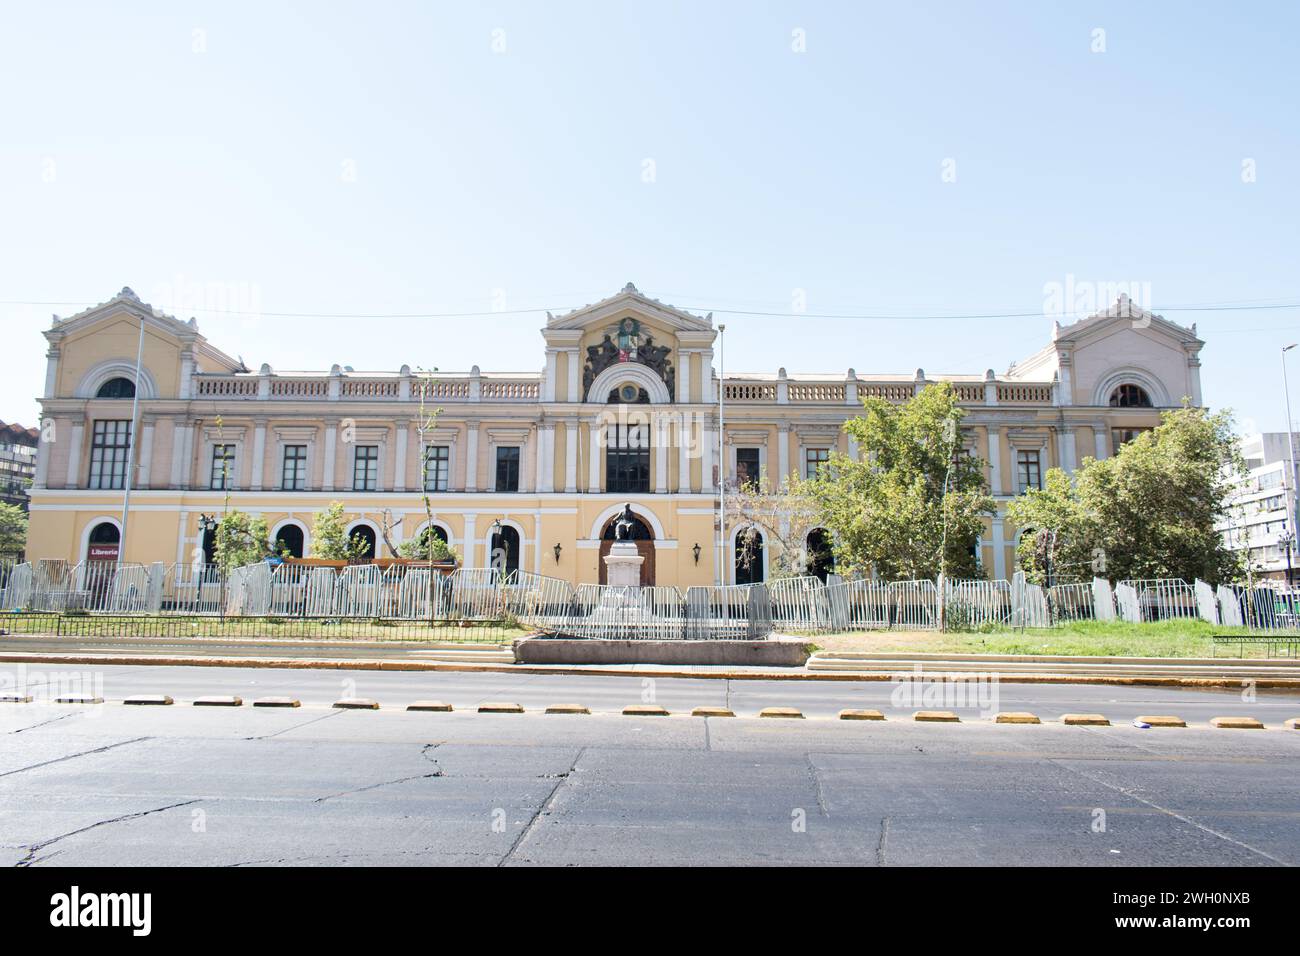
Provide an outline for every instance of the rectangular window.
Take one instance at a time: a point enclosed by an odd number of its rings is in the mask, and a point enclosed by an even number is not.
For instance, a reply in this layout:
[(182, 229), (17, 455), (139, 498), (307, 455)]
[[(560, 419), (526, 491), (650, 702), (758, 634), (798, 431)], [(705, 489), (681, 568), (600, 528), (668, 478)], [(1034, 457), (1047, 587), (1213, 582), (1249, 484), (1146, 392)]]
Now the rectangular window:
[(650, 491), (650, 445), (648, 425), (613, 425), (607, 433), (606, 464), (606, 491), (618, 493), (645, 493)]
[(282, 490), (291, 491), (299, 491), (306, 490), (307, 468), (307, 445), (285, 445), (284, 450), (282, 477)]
[(1112, 440), (1112, 454), (1117, 454), (1122, 446), (1135, 438), (1141, 433), (1148, 430), (1147, 428), (1112, 428), (1111, 432)]
[(827, 464), (829, 460), (830, 450), (826, 448), (806, 448), (805, 453), (805, 478), (812, 479), (816, 477), (823, 466)]
[(430, 446), (426, 448), (425, 471), (425, 490), (432, 492), (444, 492), (449, 490), (449, 446)]
[(379, 447), (374, 445), (365, 445), (355, 447), (353, 491), (376, 491), (378, 487), (378, 475)]
[(737, 488), (743, 488), (749, 485), (757, 486), (761, 479), (760, 448), (753, 448), (744, 447), (736, 449), (736, 472), (735, 479)]
[(130, 421), (95, 421), (93, 428), (89, 481), (90, 489), (116, 490), (125, 488), (131, 425)]
[(231, 490), (234, 486), (235, 448), (234, 444), (214, 444), (213, 451), (210, 480), (210, 490)]
[(1018, 490), (1021, 494), (1028, 488), (1041, 489), (1041, 469), (1040, 452), (1036, 450), (1030, 451), (1020, 450), (1017, 454), (1018, 482)]
[(520, 462), (520, 448), (516, 446), (506, 446), (496, 448), (496, 474), (495, 491), (500, 492), (517, 492), (519, 488)]

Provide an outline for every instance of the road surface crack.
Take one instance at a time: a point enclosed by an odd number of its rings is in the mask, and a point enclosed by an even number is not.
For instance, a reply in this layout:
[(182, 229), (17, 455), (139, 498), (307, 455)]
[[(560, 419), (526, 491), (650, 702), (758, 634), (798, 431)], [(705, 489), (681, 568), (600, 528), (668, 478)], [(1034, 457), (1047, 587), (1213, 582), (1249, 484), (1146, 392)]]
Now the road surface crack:
[(20, 768), (0, 773), (0, 778), (52, 765), (85, 756), (93, 755), (127, 745), (152, 739), (151, 737), (145, 736), (122, 741), (97, 748), (72, 754)]
[(881, 829), (880, 836), (876, 850), (876, 860), (877, 866), (886, 866), (886, 852), (889, 829), (890, 816), (884, 816), (881, 821)]
[(809, 773), (814, 789), (819, 810), (823, 817), (829, 819), (830, 814), (825, 799), (824, 791), (817, 770), (813, 761), (811, 752), (805, 754)]
[(36, 854), (58, 842), (100, 827), (143, 817), (202, 802), (196, 798), (147, 810), (141, 811), (99, 821), (38, 843), (27, 846), (27, 855), (14, 866), (21, 868), (34, 865), (40, 862)]
[(568, 770), (560, 774), (550, 792), (522, 829), (504, 856), (498, 861), (497, 866), (504, 866), (513, 856), (543, 816), (549, 815), (553, 807), (560, 788), (576, 772), (578, 764), (584, 755), (586, 747), (578, 749)]
[(80, 714), (72, 713), (66, 713), (39, 722), (35, 724), (13, 730), (8, 733), (16, 734), (46, 726), (50, 724), (71, 718), (81, 716)]

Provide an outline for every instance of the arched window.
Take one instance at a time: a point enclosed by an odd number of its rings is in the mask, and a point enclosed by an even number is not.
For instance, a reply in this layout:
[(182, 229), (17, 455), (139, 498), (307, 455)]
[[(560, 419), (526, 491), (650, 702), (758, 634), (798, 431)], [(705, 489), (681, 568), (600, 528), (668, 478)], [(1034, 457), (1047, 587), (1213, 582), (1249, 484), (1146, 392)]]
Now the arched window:
[(489, 541), (489, 551), (490, 567), (507, 574), (519, 569), (520, 563), (520, 539), (518, 531), (513, 526), (503, 525), (498, 532), (491, 535)]
[(286, 554), (290, 557), (297, 558), (302, 558), (304, 553), (304, 536), (302, 528), (294, 524), (288, 524), (281, 528), (276, 537), (275, 549), (278, 554)]
[(1111, 407), (1132, 408), (1152, 408), (1152, 402), (1147, 392), (1139, 386), (1132, 384), (1123, 384), (1114, 389), (1108, 402)]
[(360, 556), (364, 560), (373, 560), (377, 553), (377, 540), (375, 530), (368, 525), (361, 524), (353, 528), (348, 537), (354, 541), (359, 539), (366, 545)]
[(134, 382), (124, 377), (115, 377), (103, 383), (96, 392), (96, 397), (102, 399), (130, 399), (135, 397), (136, 389)]
[(116, 562), (119, 557), (121, 535), (117, 526), (110, 522), (105, 521), (98, 524), (91, 531), (88, 539), (87, 560), (93, 562), (97, 561)]

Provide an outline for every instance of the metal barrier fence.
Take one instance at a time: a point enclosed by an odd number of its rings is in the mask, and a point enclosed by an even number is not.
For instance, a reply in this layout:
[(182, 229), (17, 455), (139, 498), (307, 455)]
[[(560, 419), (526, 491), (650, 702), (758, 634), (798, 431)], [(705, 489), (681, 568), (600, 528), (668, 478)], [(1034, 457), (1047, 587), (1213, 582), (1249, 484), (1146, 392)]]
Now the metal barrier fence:
[[(532, 573), (463, 568), (444, 575), (417, 565), (326, 567), (255, 564), (222, 575), (215, 566), (42, 561), (33, 563), (0, 562), (0, 603), (9, 612), (102, 616), (125, 620), (133, 616), (275, 620), (448, 623), (460, 627), (487, 622), (514, 624), (548, 633), (603, 639), (730, 639), (766, 637), (772, 633), (810, 634), (871, 630), (985, 629), (999, 627), (1046, 628), (1074, 621), (1119, 619), (1134, 623), (1199, 618), (1211, 623), (1268, 632), (1300, 629), (1300, 596), (1273, 581), (1249, 588), (1167, 579), (1080, 582), (1040, 588), (1018, 573), (1010, 580), (879, 581), (805, 577), (776, 580), (767, 585), (635, 588), (578, 585)], [(179, 634), (186, 628), (158, 628)]]

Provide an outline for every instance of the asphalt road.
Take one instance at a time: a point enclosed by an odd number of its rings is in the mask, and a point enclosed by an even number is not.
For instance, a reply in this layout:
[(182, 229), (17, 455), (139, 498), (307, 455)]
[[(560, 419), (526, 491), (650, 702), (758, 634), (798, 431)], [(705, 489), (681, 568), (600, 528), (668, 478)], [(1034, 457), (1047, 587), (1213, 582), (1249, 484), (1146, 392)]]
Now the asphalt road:
[[(172, 707), (0, 705), (0, 860), (9, 865), (688, 864), (1012, 864), (1079, 865), (1214, 864), (1274, 865), (1300, 863), (1300, 732), (1277, 729), (1275, 716), (1300, 716), (1297, 700), (1262, 697), (1249, 707), (1227, 695), (1123, 688), (1003, 687), (1001, 709), (1095, 709), (1119, 717), (1121, 708), (1179, 713), (1190, 721), (1212, 713), (1254, 713), (1272, 726), (1264, 731), (997, 725), (977, 718), (956, 725), (733, 718), (445, 714), (403, 712), (398, 705), (418, 697), (442, 697), (463, 708), (487, 698), (507, 698), (531, 707), (566, 699), (603, 711), (642, 699), (638, 678), (144, 668), (103, 669), (103, 696), (168, 691), (178, 700)], [(653, 694), (669, 709), (728, 701), (742, 715), (767, 704), (802, 705), (810, 715), (888, 702), (889, 685), (657, 680)], [(190, 696), (225, 692), (245, 695), (296, 693), (305, 703), (293, 710), (195, 708)], [(332, 710), (344, 679), (384, 704), (380, 712)], [(30, 668), (35, 697), (53, 668)]]

